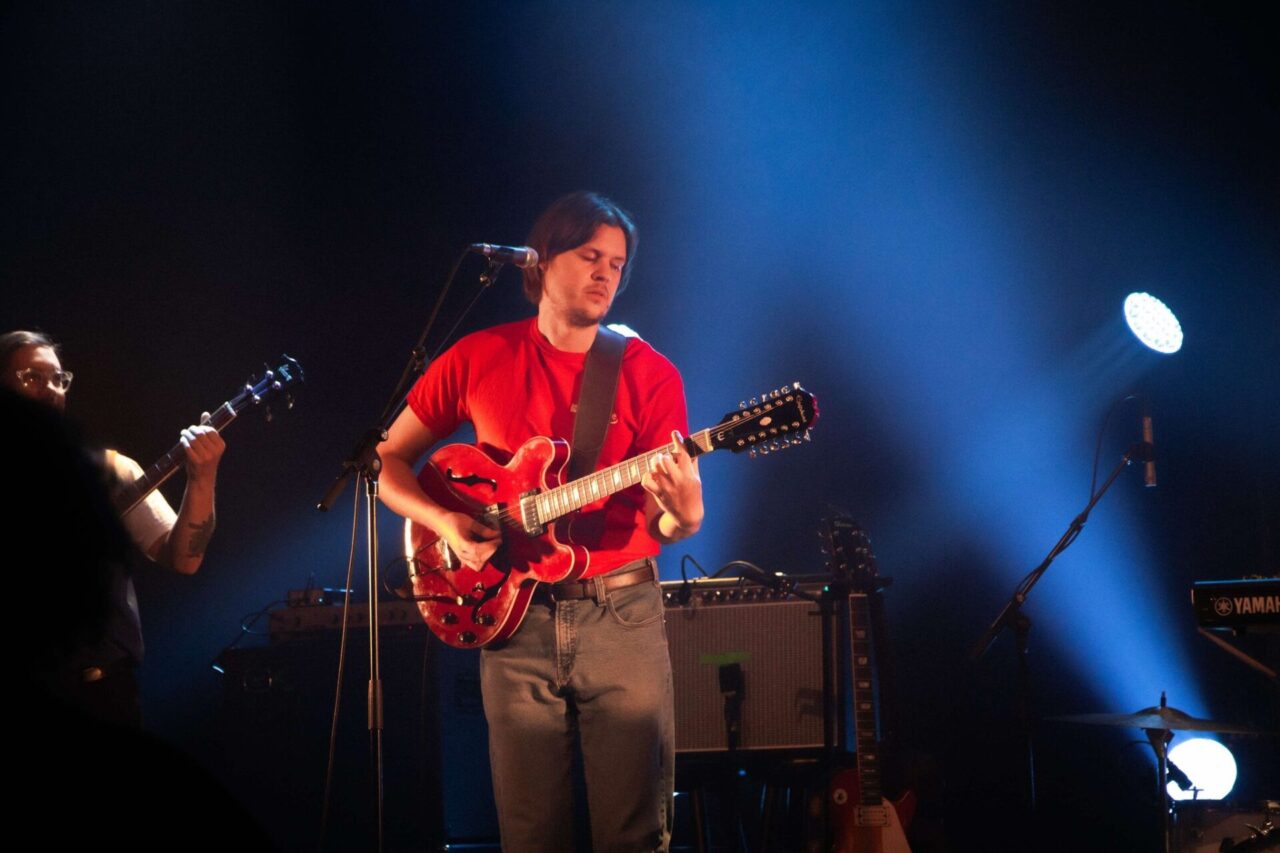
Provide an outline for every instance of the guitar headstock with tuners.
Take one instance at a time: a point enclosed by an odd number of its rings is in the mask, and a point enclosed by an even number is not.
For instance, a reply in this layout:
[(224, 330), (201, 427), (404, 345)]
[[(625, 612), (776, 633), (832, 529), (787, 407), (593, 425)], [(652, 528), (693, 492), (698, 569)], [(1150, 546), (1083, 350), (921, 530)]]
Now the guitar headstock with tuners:
[(853, 520), (844, 516), (834, 516), (824, 520), (822, 534), (826, 552), (830, 557), (830, 568), (834, 574), (848, 578), (851, 589), (858, 592), (874, 592), (888, 585), (891, 580), (879, 576), (875, 558), (868, 533)]
[[(266, 420), (271, 421), (274, 416), (273, 404), (277, 398), (282, 398), (286, 409), (292, 409), (294, 402), (293, 394), (296, 386), (304, 380), (304, 373), (297, 360), (284, 353), (274, 370), (265, 364), (263, 373), (256, 379), (250, 378), (239, 392), (224, 404), (219, 413), (226, 409), (226, 423), (249, 407), (262, 407)], [(210, 420), (216, 428), (221, 429), (221, 425), (216, 422), (217, 412)]]
[[(280, 364), (273, 369), (265, 366), (263, 374), (257, 379), (252, 378), (230, 399), (217, 408), (203, 423), (221, 432), (243, 411), (250, 407), (261, 407), (268, 422), (273, 418), (272, 404), (281, 397), (287, 409), (292, 409), (294, 387), (303, 381), (304, 375), (299, 362), (286, 354), (281, 356)], [(114, 492), (112, 498), (118, 513), (124, 515), (177, 471), (185, 456), (182, 444), (178, 443), (149, 467), (133, 482), (119, 486)]]
[(735, 453), (746, 451), (752, 456), (768, 453), (810, 440), (810, 430), (818, 415), (815, 397), (795, 382), (764, 393), (761, 397), (740, 403), (739, 409), (725, 414), (718, 425), (708, 430), (711, 449), (727, 449)]

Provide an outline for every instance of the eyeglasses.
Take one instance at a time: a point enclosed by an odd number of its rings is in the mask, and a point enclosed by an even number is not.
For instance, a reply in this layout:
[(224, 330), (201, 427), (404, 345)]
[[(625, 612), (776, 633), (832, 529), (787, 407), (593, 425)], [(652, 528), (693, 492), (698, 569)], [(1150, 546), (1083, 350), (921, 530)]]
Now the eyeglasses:
[(16, 376), (24, 388), (36, 388), (51, 385), (59, 391), (66, 392), (69, 388), (73, 379), (73, 373), (69, 371), (58, 370), (50, 371), (33, 368), (27, 368), (16, 372)]

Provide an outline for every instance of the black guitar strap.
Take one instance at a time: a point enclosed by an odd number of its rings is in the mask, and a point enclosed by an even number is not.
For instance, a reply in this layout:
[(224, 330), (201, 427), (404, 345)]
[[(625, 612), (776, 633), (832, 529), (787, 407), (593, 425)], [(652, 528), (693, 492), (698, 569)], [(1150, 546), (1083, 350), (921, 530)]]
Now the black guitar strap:
[(626, 337), (601, 325), (594, 342), (586, 357), (583, 378), (577, 405), (569, 466), (569, 481), (576, 480), (594, 471), (601, 452), (613, 409), (622, 358), (627, 342)]

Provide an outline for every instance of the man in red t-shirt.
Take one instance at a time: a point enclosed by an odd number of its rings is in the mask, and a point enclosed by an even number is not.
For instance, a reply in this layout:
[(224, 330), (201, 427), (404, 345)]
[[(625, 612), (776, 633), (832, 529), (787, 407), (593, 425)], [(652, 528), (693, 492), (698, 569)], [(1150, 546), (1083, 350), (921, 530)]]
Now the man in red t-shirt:
[[(575, 741), (581, 746), (594, 845), (597, 850), (666, 850), (670, 838), (674, 750), (671, 673), (654, 559), (660, 546), (691, 536), (701, 525), (704, 509), (696, 464), (676, 441), (674, 453), (657, 455), (641, 484), (583, 509), (568, 528), (571, 541), (588, 549), (590, 558), (585, 580), (540, 587), (520, 628), (507, 641), (482, 650), (481, 683), (490, 734), (490, 755), (504, 851), (564, 851), (573, 848), (571, 765)], [(502, 463), (534, 435), (570, 439), (585, 359), (613, 299), (629, 278), (637, 236), (628, 213), (595, 193), (574, 193), (555, 202), (535, 223), (528, 240), (542, 260), (525, 273), (525, 293), (537, 307), (536, 317), (469, 335), (434, 362), (416, 386), (382, 446), (381, 496), (393, 510), (438, 533), (467, 567), (479, 570), (497, 550), (499, 534), (469, 515), (446, 511), (421, 491), (413, 469), (430, 447), (467, 421), (474, 425), (478, 445)], [(596, 468), (602, 468), (660, 447), (688, 430), (683, 385), (676, 368), (644, 342), (631, 337), (623, 355), (611, 420)]]

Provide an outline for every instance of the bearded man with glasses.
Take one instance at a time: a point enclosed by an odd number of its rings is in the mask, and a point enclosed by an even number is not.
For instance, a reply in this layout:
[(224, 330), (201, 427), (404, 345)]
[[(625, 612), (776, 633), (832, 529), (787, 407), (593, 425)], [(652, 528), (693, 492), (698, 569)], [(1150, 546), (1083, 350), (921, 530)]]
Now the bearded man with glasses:
[[(159, 566), (188, 575), (198, 571), (215, 526), (215, 487), (218, 466), (226, 445), (215, 428), (201, 423), (182, 430), (180, 439), (185, 455), (186, 484), (180, 508), (176, 513), (159, 491), (153, 491), (120, 519), (138, 550)], [(62, 672), (51, 674), (57, 692), (80, 708), (104, 720), (140, 728), (141, 716), (135, 670), (142, 658), (143, 646), (136, 596), (130, 574), (124, 570), (111, 580), (110, 613), (103, 639), (77, 650)], [(62, 367), (58, 345), (44, 333), (19, 330), (0, 335), (0, 363), (4, 388), (64, 413), (73, 374)], [(111, 449), (93, 453), (109, 486), (131, 483), (143, 473), (141, 467), (132, 459)]]

